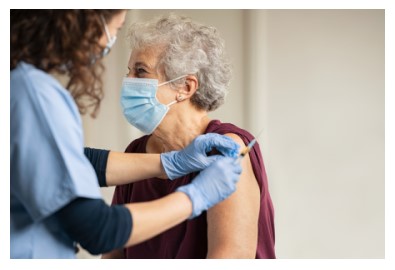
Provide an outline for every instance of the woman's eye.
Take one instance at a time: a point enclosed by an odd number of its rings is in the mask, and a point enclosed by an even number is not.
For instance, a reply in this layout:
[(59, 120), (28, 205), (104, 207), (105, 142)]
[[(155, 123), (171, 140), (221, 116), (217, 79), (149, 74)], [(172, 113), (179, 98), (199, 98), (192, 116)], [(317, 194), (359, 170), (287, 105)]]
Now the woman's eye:
[(144, 68), (138, 67), (136, 68), (135, 69), (135, 76), (138, 77), (143, 77), (147, 72)]

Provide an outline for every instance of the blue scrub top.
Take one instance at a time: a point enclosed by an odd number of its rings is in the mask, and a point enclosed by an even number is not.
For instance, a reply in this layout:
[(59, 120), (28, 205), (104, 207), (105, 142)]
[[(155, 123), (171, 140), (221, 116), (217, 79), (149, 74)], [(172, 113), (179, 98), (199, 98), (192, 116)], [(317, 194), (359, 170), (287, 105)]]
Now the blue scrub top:
[(10, 248), (11, 258), (75, 258), (74, 243), (66, 234), (54, 218), (53, 214), (77, 197), (94, 198), (101, 198), (100, 191), (95, 173), (90, 163), (86, 158), (83, 151), (84, 143), (80, 114), (70, 93), (55, 79), (50, 75), (28, 64), (22, 62), (11, 72), (10, 123), (11, 170), (10, 189)]

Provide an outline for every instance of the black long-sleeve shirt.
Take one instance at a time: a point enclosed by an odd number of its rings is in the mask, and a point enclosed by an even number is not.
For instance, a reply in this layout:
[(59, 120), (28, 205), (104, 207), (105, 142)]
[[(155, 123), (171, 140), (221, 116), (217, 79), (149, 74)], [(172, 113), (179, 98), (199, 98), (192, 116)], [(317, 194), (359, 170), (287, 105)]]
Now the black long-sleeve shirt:
[[(79, 197), (72, 201), (57, 212), (55, 215), (70, 238), (79, 243), (84, 248), (93, 254), (99, 254), (123, 247), (129, 238), (132, 230), (133, 221), (129, 210), (125, 207), (121, 205), (113, 206), (109, 206), (101, 199), (91, 199)], [(84, 152), (86, 156), (90, 161), (96, 172), (99, 184), (102, 187), (107, 186), (106, 181), (106, 170), (109, 151), (90, 148), (85, 148)]]

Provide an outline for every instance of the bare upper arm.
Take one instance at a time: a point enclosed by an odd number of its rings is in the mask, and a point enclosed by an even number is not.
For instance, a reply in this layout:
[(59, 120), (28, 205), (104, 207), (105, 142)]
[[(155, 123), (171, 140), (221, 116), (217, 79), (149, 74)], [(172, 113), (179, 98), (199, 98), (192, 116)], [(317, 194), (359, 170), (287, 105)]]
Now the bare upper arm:
[(104, 259), (123, 259), (125, 258), (124, 254), (123, 249), (116, 249), (118, 250), (114, 250), (110, 252), (102, 254), (101, 258)]
[[(241, 162), (243, 170), (236, 191), (229, 198), (212, 208), (207, 212), (208, 234), (208, 258), (255, 258), (258, 235), (258, 221), (260, 206), (260, 194), (259, 187), (251, 166), (249, 155), (246, 155)], [(233, 139), (243, 147), (245, 146), (241, 138), (234, 134), (225, 134)]]

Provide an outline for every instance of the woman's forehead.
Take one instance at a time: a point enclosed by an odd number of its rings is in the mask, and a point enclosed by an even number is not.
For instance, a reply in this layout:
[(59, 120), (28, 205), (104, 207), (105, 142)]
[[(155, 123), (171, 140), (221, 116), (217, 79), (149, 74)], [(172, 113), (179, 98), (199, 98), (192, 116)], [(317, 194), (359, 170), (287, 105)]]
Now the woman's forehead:
[(158, 58), (162, 51), (158, 49), (156, 49), (152, 47), (147, 47), (149, 48), (145, 48), (135, 49), (133, 50), (131, 56), (131, 60), (134, 62), (145, 62), (153, 64), (155, 64), (157, 63), (159, 59)]

